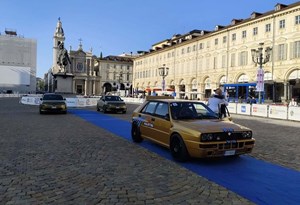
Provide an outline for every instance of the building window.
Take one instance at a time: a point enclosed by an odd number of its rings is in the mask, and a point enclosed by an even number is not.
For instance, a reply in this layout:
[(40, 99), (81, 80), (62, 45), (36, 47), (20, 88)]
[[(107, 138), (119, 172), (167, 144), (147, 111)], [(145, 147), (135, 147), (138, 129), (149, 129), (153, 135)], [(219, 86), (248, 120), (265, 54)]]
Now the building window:
[(246, 31), (242, 31), (242, 38), (246, 38), (247, 36), (247, 32)]
[(203, 43), (200, 43), (199, 45), (199, 49), (203, 49)]
[(258, 27), (254, 27), (256, 28), (253, 28), (253, 34), (254, 36), (258, 34)]
[(296, 16), (295, 17), (295, 24), (298, 25), (300, 24), (300, 15)]
[(225, 36), (223, 36), (223, 43), (226, 43), (227, 41), (227, 37)]
[(216, 69), (217, 67), (217, 60), (218, 62), (217, 57), (213, 57), (215, 58), (212, 60), (214, 60), (213, 64), (213, 68)]
[(197, 46), (195, 45), (193, 45), (193, 51), (196, 51)]
[(218, 45), (218, 39), (216, 37), (215, 41), (215, 45)]
[(187, 53), (190, 53), (190, 47), (187, 47)]
[(271, 30), (271, 24), (266, 24), (265, 27), (265, 32), (270, 32)]
[(240, 53), (239, 58), (239, 66), (242, 66), (247, 65), (247, 51), (244, 51)]
[(280, 20), (279, 23), (279, 28), (281, 29), (285, 28), (285, 20)]
[(182, 47), (181, 54), (184, 54), (185, 53), (185, 49), (183, 48)]
[(236, 39), (236, 34), (234, 34), (236, 33), (232, 34), (232, 41), (235, 41)]
[(226, 55), (222, 55), (222, 68), (225, 68), (226, 66)]
[(300, 41), (296, 41), (295, 43), (294, 41), (293, 57), (296, 58), (300, 58)]
[(231, 67), (235, 67), (235, 53), (232, 53), (231, 56)]
[(278, 60), (285, 60), (286, 58), (285, 44), (282, 44), (278, 45)]

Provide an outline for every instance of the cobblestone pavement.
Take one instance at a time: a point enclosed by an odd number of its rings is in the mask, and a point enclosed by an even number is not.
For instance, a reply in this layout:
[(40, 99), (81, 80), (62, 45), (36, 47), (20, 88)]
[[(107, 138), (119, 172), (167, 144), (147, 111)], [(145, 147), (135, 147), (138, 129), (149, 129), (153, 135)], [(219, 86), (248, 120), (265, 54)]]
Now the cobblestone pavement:
[[(248, 204), (252, 203), (234, 193), (183, 168), (178, 164), (167, 160), (137, 145), (125, 140), (70, 114), (64, 115), (39, 115), (37, 106), (20, 105), (17, 98), (0, 98), (0, 204), (115, 204)], [(244, 116), (234, 116), (236, 122), (247, 125), (253, 129), (257, 140), (257, 145), (254, 150), (252, 156), (295, 169), (300, 171), (299, 148), (299, 123), (257, 118), (248, 118)], [(129, 121), (130, 112), (125, 115), (114, 115)], [(135, 105), (130, 105), (130, 110), (134, 109)]]

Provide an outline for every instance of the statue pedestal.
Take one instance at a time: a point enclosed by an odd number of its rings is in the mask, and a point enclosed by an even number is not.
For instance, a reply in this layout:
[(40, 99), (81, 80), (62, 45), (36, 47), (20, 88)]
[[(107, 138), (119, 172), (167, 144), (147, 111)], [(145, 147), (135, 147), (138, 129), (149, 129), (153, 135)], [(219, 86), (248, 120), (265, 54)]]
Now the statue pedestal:
[(53, 75), (55, 80), (55, 86), (54, 91), (57, 93), (68, 93), (72, 94), (73, 92), (73, 79), (74, 75), (70, 73), (65, 73), (59, 72)]

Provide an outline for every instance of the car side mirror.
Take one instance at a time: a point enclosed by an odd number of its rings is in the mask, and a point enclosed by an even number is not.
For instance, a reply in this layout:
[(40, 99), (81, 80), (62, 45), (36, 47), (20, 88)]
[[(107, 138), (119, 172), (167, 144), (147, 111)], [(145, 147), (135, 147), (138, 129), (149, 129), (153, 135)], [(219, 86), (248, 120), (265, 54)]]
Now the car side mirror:
[(66, 99), (67, 98), (63, 98), (64, 102)]

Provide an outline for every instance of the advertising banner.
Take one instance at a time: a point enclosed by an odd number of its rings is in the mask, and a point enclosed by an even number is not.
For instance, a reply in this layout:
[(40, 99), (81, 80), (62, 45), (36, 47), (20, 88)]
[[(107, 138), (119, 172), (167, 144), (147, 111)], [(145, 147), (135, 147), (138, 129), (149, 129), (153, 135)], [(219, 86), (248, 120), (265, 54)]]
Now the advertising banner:
[(268, 117), (268, 105), (260, 104), (252, 104), (251, 111), (251, 113), (253, 116)]
[(264, 70), (262, 68), (258, 68), (257, 73), (257, 80), (256, 91), (259, 92), (263, 92), (264, 90)]
[(77, 107), (77, 98), (66, 98), (67, 107)]
[(287, 108), (288, 110), (287, 106), (274, 105), (270, 105), (269, 108), (269, 118), (283, 119), (287, 119)]
[(289, 107), (288, 110), (288, 119), (291, 120), (300, 121), (300, 107)]
[(237, 104), (237, 114), (248, 115), (252, 114), (251, 113), (251, 108), (250, 104)]

